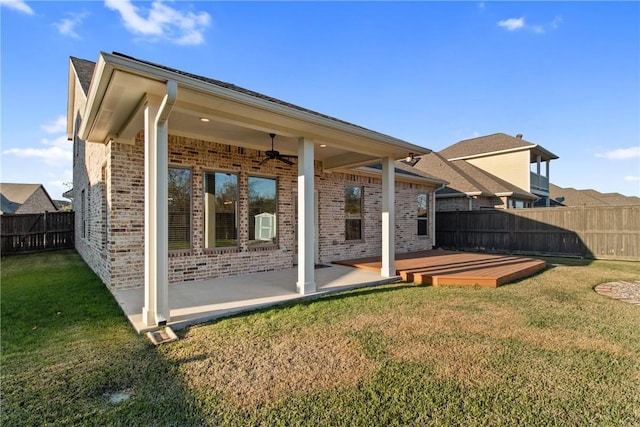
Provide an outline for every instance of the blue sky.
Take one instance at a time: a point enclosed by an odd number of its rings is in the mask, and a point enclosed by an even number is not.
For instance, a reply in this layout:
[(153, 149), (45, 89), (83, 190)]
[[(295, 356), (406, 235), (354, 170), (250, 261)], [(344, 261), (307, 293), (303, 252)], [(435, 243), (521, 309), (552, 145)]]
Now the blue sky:
[(563, 186), (640, 196), (640, 2), (216, 2), (194, 1), (24, 1), (0, 0), (1, 82), (1, 182), (42, 182), (53, 198), (59, 198), (72, 178), (72, 145), (65, 137), (68, 61), (69, 55), (95, 61), (100, 51), (116, 51), (183, 70), (229, 82), (438, 151), (463, 139), (495, 133), (522, 134), (527, 141), (538, 143), (561, 158), (551, 163), (551, 182)]

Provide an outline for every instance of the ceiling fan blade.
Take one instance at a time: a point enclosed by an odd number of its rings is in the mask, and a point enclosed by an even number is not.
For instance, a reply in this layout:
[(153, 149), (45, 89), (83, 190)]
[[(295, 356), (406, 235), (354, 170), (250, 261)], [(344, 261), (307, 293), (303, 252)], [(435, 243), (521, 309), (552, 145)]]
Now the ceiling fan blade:
[(261, 166), (271, 159), (270, 157), (265, 157), (259, 164), (259, 166)]
[(282, 156), (277, 156), (276, 158), (281, 161), (289, 165), (289, 166), (293, 166), (294, 164), (294, 163)]

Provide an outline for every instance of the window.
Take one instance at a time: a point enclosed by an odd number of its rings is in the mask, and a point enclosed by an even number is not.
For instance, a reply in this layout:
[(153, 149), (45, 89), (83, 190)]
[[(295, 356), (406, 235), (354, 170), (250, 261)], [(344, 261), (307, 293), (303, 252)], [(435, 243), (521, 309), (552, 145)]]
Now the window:
[(362, 240), (362, 187), (350, 187), (345, 187), (345, 240)]
[(276, 215), (277, 207), (276, 180), (274, 179), (257, 177), (248, 177), (248, 198), (249, 246), (252, 247), (272, 244), (276, 242), (277, 232), (277, 219)]
[(86, 198), (85, 191), (84, 188), (81, 192), (81, 237), (84, 238), (86, 237)]
[(204, 172), (204, 179), (205, 188), (204, 195), (204, 211), (205, 217), (204, 224), (205, 248), (234, 247), (238, 244), (237, 218), (238, 200), (238, 176), (235, 174), (215, 172)]
[(191, 249), (191, 170), (187, 169), (170, 167), (168, 171), (168, 232), (169, 250)]
[(417, 194), (417, 236), (428, 236), (428, 198), (427, 194)]

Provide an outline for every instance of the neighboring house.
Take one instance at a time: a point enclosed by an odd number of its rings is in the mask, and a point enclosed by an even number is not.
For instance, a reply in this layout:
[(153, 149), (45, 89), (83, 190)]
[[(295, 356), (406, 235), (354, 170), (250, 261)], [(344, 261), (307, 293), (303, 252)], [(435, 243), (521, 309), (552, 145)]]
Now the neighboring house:
[(564, 188), (550, 183), (551, 199), (562, 206), (612, 206), (635, 205), (640, 204), (640, 197), (631, 196), (627, 196), (617, 193), (601, 193), (592, 189), (580, 190), (573, 188)]
[[(438, 154), (450, 161), (457, 161), (462, 160), (479, 168), (519, 188), (525, 193), (531, 193), (543, 201), (538, 203), (550, 207), (549, 175), (550, 169), (550, 161), (559, 157), (541, 146), (524, 140), (520, 133), (515, 137), (502, 133), (495, 134), (461, 141), (442, 150)], [(524, 201), (514, 200), (507, 207), (520, 207)]]
[(1, 201), (0, 214), (28, 214), (50, 212), (54, 212), (58, 210), (56, 205), (47, 192), (43, 185), (39, 184), (0, 183), (0, 195)]
[(437, 191), (436, 196), (436, 211), (474, 210), (487, 209), (502, 209), (514, 207), (531, 207), (538, 197), (498, 177), (491, 174), (464, 160), (447, 161), (441, 154), (433, 152), (418, 158), (412, 163), (414, 168), (431, 174), (447, 181), (447, 185)]
[(434, 191), (446, 182), (406, 166), (397, 159), (427, 154), (431, 150), (233, 85), (119, 54), (100, 53), (97, 63), (70, 57), (67, 135), (74, 145), (73, 205), (76, 212), (76, 249), (109, 288), (144, 287), (143, 322), (148, 325), (161, 325), (168, 321), (168, 283), (298, 267), (298, 292), (305, 294), (316, 292), (314, 264), (367, 256), (382, 256), (381, 276), (395, 276), (394, 254), (429, 249), (434, 246)]

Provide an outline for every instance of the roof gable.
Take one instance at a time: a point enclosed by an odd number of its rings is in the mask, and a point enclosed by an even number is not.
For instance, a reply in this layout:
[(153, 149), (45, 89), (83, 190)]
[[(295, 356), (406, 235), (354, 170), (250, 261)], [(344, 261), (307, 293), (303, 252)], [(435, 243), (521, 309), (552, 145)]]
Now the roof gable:
[[(0, 183), (0, 201), (1, 207), (0, 209), (2, 213), (25, 213), (20, 211), (28, 210), (38, 209), (44, 207), (43, 211), (47, 210), (49, 203), (53, 210), (57, 210), (57, 206), (51, 198), (42, 184), (32, 184)], [(43, 199), (42, 194), (45, 198)]]
[(78, 79), (85, 94), (86, 95), (88, 93), (92, 78), (95, 66), (95, 62), (90, 61), (74, 57), (70, 57), (71, 62), (74, 68)]
[(504, 151), (509, 150), (531, 148), (535, 147), (536, 145), (519, 137), (515, 137), (502, 133), (497, 133), (491, 135), (464, 140), (454, 144), (440, 151), (438, 153), (448, 160), (468, 157)]
[(42, 184), (30, 184), (8, 183), (2, 183), (0, 186), (0, 193), (10, 201), (14, 203), (23, 204)]

